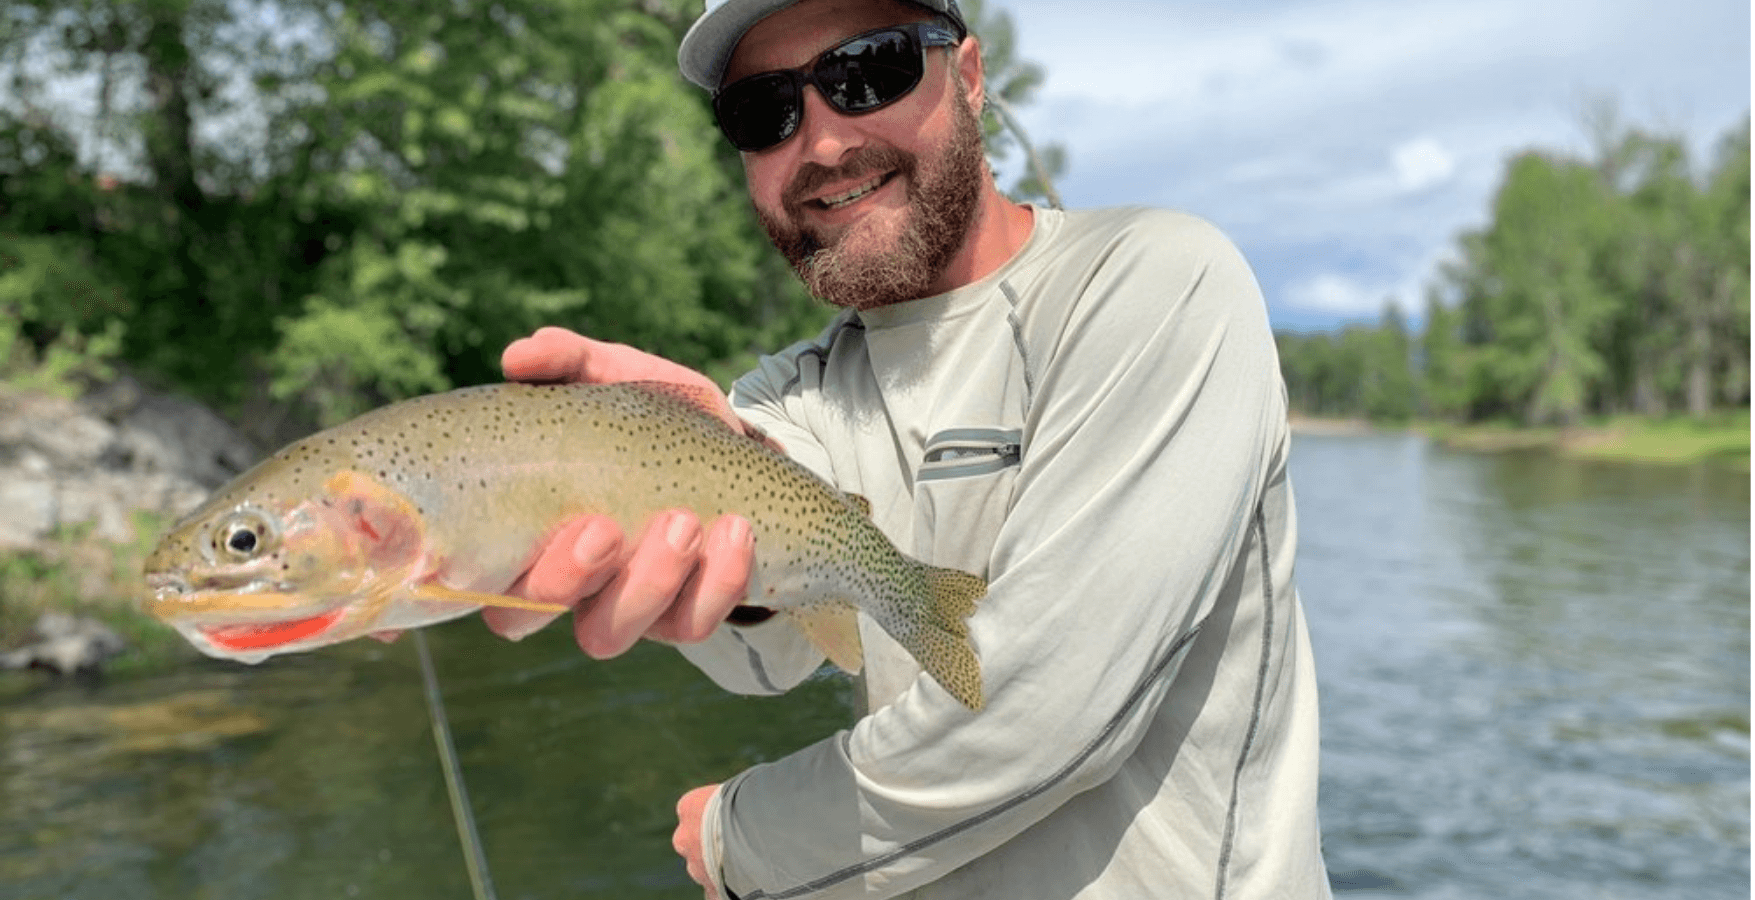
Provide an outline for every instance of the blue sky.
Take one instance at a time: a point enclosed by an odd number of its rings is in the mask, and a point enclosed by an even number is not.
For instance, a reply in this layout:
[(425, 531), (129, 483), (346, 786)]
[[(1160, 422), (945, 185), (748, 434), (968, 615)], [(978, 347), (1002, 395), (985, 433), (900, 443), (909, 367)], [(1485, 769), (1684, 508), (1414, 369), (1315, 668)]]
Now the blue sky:
[(1271, 3), (1224, 0), (986, 0), (1013, 16), (1020, 56), (1043, 65), (1047, 83), (1019, 116), (1034, 140), (1065, 145), (1069, 169), (1057, 183), (1068, 207), (1144, 204), (1185, 210), (1215, 221), (1237, 241), (1258, 271), (1276, 328), (1328, 330), (1348, 321), (1374, 321), (1391, 297), (1413, 311), (1460, 231), (1482, 226), (1507, 157), (1530, 147), (1588, 153), (1585, 112), (1595, 100), (1613, 100), (1623, 121), (1687, 137), (1700, 163), (1708, 162), (1717, 139), (1750, 110), (1750, 4), (1745, 0), (1442, 0), (1280, 0)]

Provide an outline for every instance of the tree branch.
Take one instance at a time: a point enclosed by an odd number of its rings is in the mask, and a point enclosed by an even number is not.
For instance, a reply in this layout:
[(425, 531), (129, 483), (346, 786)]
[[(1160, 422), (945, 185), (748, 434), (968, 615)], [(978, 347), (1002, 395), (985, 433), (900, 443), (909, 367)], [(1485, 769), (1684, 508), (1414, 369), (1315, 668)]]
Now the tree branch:
[(987, 103), (997, 114), (1007, 129), (1011, 131), (1023, 149), (1030, 168), (1033, 175), (1040, 184), (1051, 208), (1063, 208), (1063, 204), (1054, 186), (1046, 166), (1022, 127), (1013, 114), (1008, 103), (1000, 96), (994, 94), (987, 97)]

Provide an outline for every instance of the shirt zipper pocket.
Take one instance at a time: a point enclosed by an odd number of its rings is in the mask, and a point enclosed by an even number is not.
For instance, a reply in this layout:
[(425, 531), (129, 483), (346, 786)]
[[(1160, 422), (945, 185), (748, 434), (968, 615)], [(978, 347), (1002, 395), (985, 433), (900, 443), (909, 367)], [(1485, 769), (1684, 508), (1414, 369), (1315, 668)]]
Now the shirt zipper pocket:
[(992, 474), (1021, 464), (1021, 431), (993, 429), (953, 429), (938, 434), (928, 441), (925, 456), (917, 474), (917, 481), (927, 481)]

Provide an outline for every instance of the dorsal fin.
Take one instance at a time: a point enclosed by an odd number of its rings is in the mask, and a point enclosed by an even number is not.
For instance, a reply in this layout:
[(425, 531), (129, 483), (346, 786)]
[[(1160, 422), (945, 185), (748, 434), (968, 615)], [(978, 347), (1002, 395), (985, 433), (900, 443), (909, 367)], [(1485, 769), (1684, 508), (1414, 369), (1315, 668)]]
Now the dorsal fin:
[(862, 495), (851, 492), (842, 492), (842, 496), (850, 502), (867, 518), (872, 518), (872, 506), (869, 500)]

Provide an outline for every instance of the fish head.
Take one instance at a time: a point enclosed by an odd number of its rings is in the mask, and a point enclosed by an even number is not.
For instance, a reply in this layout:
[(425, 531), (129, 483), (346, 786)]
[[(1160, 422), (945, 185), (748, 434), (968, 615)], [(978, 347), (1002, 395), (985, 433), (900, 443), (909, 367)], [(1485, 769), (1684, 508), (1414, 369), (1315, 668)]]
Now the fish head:
[(254, 662), (273, 654), (337, 641), (341, 632), (363, 633), (359, 626), (371, 610), (368, 600), (373, 574), (368, 547), (339, 506), (324, 497), (276, 506), (247, 500), (201, 510), (168, 533), (144, 563), (145, 580), (151, 593), (144, 610), (175, 628), (208, 655)]
[(174, 627), (207, 655), (255, 663), (274, 654), (307, 650), (382, 630), (416, 627), (470, 612), (474, 607), (453, 602), (411, 603), (397, 599), (426, 560), (425, 527), (417, 509), (398, 492), (360, 473), (342, 470), (311, 491), (253, 490), (247, 483), (222, 493), (171, 530), (143, 564), (150, 595), (144, 610)]

